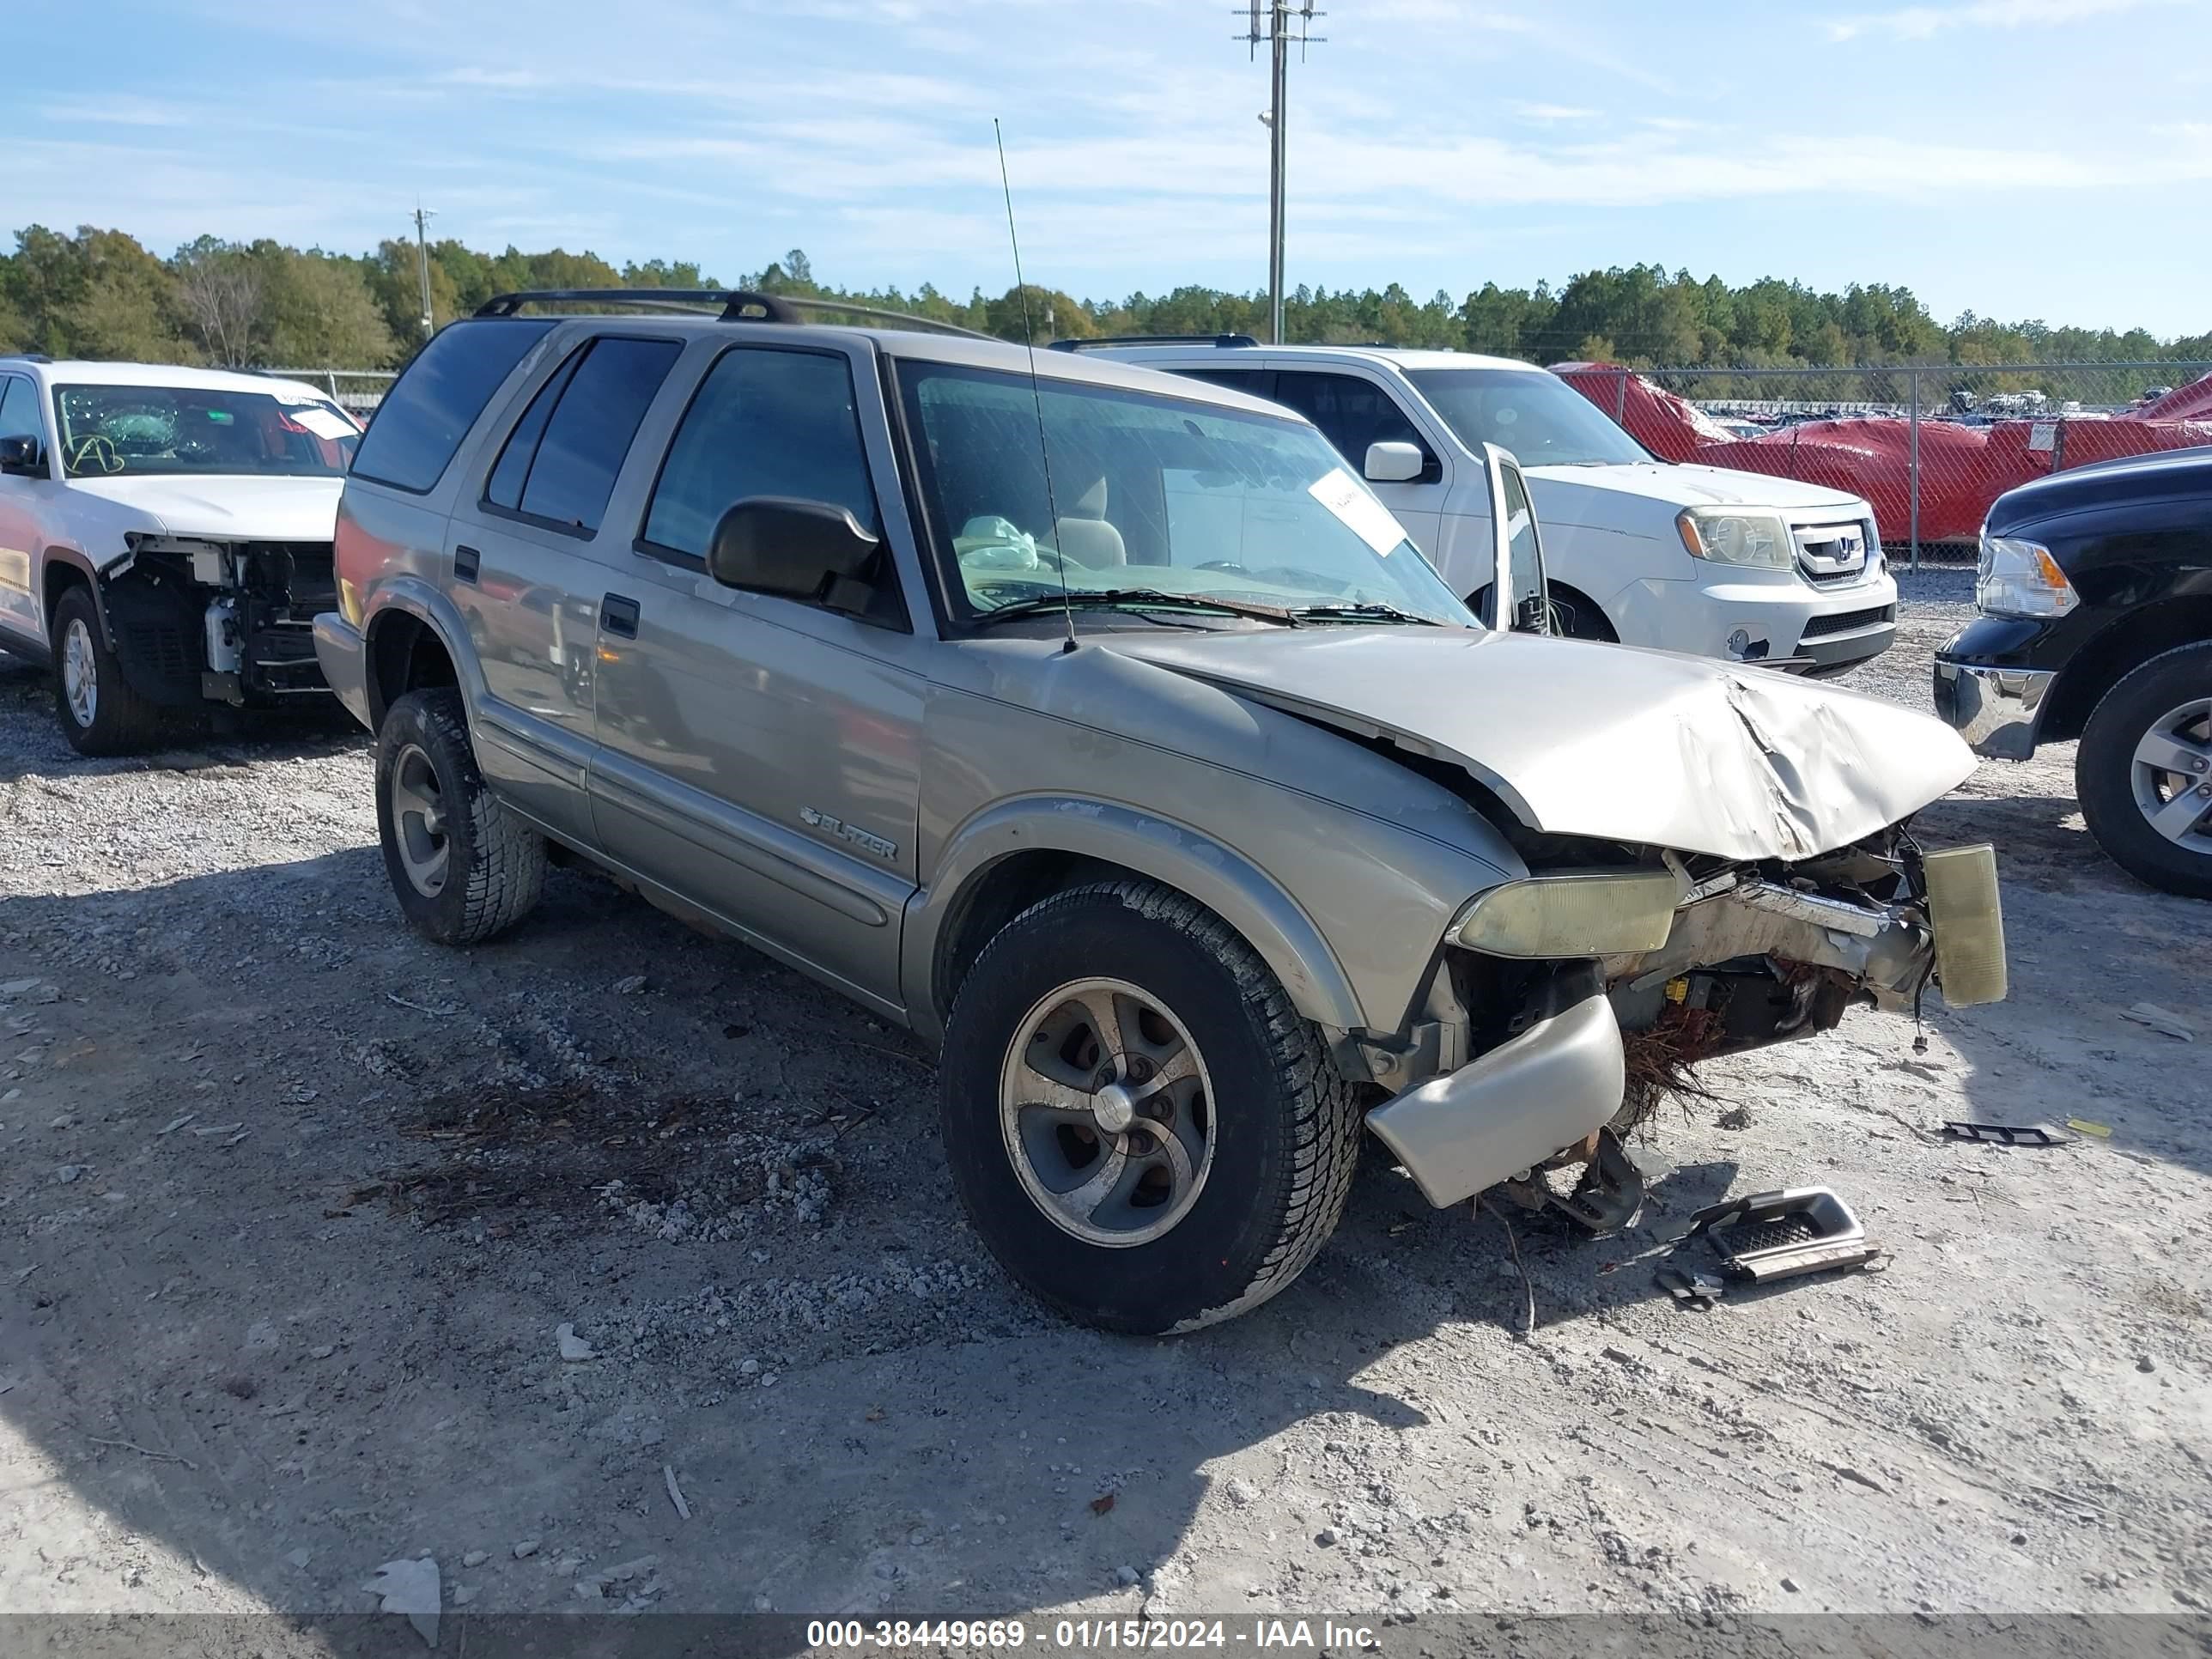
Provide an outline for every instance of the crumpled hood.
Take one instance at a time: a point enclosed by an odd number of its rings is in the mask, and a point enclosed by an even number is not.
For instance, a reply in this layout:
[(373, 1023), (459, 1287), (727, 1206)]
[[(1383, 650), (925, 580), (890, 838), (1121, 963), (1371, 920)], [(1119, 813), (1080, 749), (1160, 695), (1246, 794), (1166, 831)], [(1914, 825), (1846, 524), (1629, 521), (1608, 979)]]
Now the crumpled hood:
[(1856, 842), (1905, 817), (1960, 783), (1977, 766), (1966, 744), (1942, 722), (1877, 698), (1700, 658), (1617, 646), (1455, 629), (1359, 626), (1254, 633), (1115, 635), (1098, 646), (1186, 673), (1268, 706), (1462, 765), (1532, 829), (1743, 860), (1804, 858)]
[(1651, 462), (1597, 466), (1529, 466), (1525, 471), (1529, 479), (1661, 501), (1670, 507), (1740, 507), (1770, 509), (1794, 515), (1832, 512), (1846, 518), (1866, 515), (1870, 510), (1861, 499), (1832, 487), (1759, 473), (1712, 466)]
[(173, 474), (75, 478), (69, 487), (148, 514), (148, 528), (176, 536), (276, 541), (331, 541), (343, 477)]

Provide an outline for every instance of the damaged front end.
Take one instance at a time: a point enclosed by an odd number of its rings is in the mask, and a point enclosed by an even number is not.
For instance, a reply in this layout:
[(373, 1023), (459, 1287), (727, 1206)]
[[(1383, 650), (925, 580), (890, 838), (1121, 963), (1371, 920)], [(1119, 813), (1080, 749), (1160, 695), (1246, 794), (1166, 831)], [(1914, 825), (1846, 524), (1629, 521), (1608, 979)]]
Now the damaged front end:
[(137, 694), (167, 707), (190, 707), (208, 702), (263, 708), (329, 693), (313, 644), (312, 619), (318, 611), (334, 609), (337, 599), (331, 543), (206, 538), (141, 534), (131, 537), (129, 556), (102, 574), (100, 596), (123, 673)]
[[(2007, 987), (1993, 853), (1986, 845), (1923, 854), (1900, 825), (1849, 848), (1805, 860), (1742, 863), (1666, 854), (1629, 867), (1569, 868), (1506, 884), (1474, 900), (1455, 921), (1428, 1007), (1436, 1028), (1463, 1031), (1466, 1058), (1407, 1085), (1366, 1119), (1436, 1206), (1459, 1202), (1500, 1182), (1519, 1182), (1524, 1198), (1544, 1167), (1581, 1163), (1618, 1184), (1601, 1132), (1628, 1127), (1666, 1093), (1702, 1095), (1693, 1069), (1704, 1061), (1832, 1029), (1854, 1004), (1916, 1013), (1931, 981), (1953, 1007), (2002, 999)], [(1585, 1204), (1581, 1218), (1597, 1225), (1606, 1208)]]

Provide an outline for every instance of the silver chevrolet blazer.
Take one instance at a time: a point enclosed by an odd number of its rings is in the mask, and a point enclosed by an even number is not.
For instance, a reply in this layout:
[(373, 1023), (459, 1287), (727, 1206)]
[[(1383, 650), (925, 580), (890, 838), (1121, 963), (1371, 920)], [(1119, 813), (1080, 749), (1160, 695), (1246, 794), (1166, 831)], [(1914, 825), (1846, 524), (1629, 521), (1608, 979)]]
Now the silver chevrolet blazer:
[(2002, 932), (1989, 849), (1923, 849), (1906, 823), (1975, 764), (1955, 733), (1893, 704), (1741, 665), (1547, 636), (1540, 531), (1512, 457), (1489, 451), (1494, 574), (1471, 611), (1312, 425), (1273, 404), (1164, 373), (916, 328), (829, 325), (775, 295), (560, 292), (502, 296), (434, 337), (397, 383), (363, 439), (337, 517), (337, 609), (314, 623), (328, 682), (376, 738), (375, 804), (392, 888), (407, 921), (435, 940), (472, 943), (520, 922), (556, 857), (591, 861), (669, 912), (792, 964), (939, 1048), (943, 1149), (971, 1223), (1011, 1275), (1073, 1318), (1124, 1332), (1186, 1330), (1250, 1309), (1292, 1282), (1334, 1229), (1369, 1130), (1436, 1206), (1589, 1172), (1616, 1127), (1700, 1060), (1830, 1028), (1854, 1005), (1911, 1011), (1933, 983), (1953, 1006), (2005, 994)]

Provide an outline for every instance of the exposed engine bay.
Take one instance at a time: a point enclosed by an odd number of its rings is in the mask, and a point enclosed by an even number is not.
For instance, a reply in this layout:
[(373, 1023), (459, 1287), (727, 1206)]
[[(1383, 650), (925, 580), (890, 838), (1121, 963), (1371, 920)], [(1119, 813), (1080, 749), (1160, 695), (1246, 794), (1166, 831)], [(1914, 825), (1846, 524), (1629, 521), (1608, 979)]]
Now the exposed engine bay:
[(138, 535), (132, 539), (130, 557), (104, 574), (101, 596), (125, 676), (138, 694), (173, 708), (215, 702), (237, 707), (267, 707), (329, 694), (313, 647), (312, 622), (316, 612), (335, 609), (337, 598), (330, 542), (228, 541)]
[[(1433, 1204), (1455, 1202), (1499, 1181), (1532, 1193), (1542, 1169), (1586, 1165), (1583, 1200), (1595, 1180), (1624, 1201), (1636, 1183), (1615, 1137), (1644, 1119), (1665, 1096), (1705, 1097), (1694, 1071), (1704, 1061), (1830, 1030), (1854, 1004), (1915, 1013), (1931, 984), (1952, 1006), (2002, 999), (2006, 988), (1994, 857), (1988, 846), (1925, 852), (1899, 823), (1850, 846), (1805, 860), (1737, 860), (1520, 835), (1516, 844), (1544, 874), (1530, 884), (1636, 882), (1654, 902), (1647, 945), (1613, 955), (1545, 957), (1449, 948), (1403, 1054), (1366, 1053), (1378, 1084), (1398, 1091), (1367, 1115), (1370, 1127), (1395, 1151)], [(1594, 1201), (1562, 1206), (1586, 1219), (1624, 1210)]]

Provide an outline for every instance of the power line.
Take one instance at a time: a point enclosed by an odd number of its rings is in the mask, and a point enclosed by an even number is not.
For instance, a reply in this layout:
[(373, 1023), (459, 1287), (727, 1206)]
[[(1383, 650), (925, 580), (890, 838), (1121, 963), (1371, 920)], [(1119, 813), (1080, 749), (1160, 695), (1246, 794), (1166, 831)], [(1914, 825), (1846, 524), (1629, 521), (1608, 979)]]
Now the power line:
[(1325, 43), (1326, 38), (1310, 34), (1313, 20), (1327, 15), (1316, 9), (1315, 0), (1249, 0), (1247, 32), (1240, 37), (1254, 58), (1261, 43), (1269, 46), (1271, 55), (1271, 106), (1259, 118), (1270, 128), (1269, 286), (1272, 343), (1282, 343), (1284, 331), (1287, 68), (1291, 46), (1297, 46), (1303, 63), (1309, 45)]
[(428, 340), (434, 327), (428, 256), (427, 251), (427, 222), (436, 211), (422, 209), (418, 199), (413, 216), (417, 233), (422, 329), (424, 338)]

